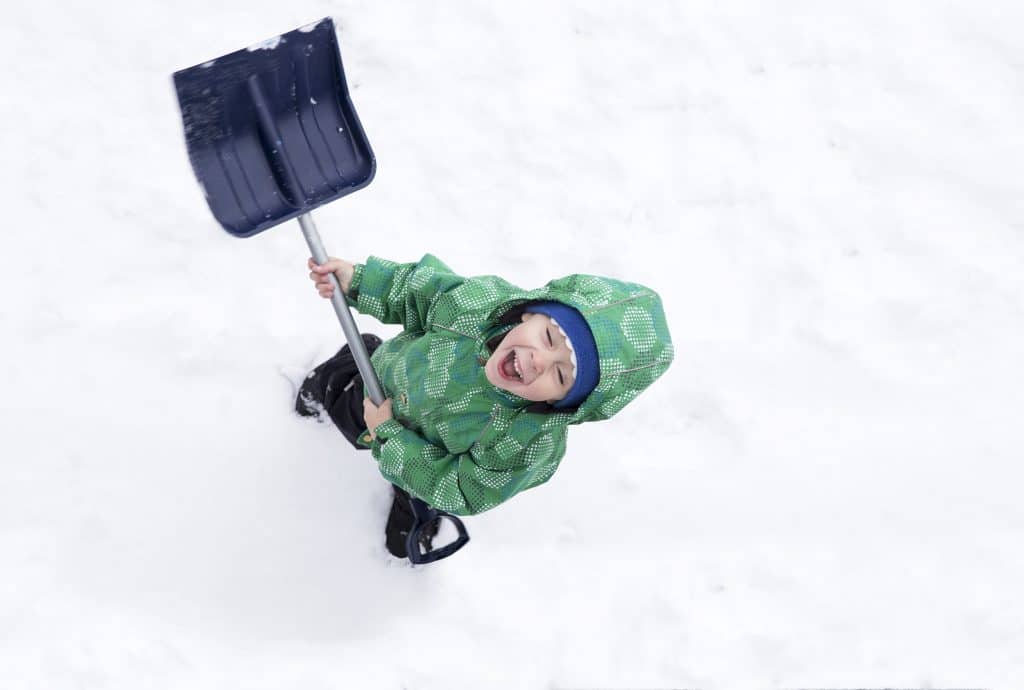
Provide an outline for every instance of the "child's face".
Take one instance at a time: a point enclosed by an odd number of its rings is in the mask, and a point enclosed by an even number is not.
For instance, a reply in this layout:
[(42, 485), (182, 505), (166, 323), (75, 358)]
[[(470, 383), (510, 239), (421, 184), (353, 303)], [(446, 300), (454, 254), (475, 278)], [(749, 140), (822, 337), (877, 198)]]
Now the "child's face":
[(546, 314), (524, 313), (520, 324), (507, 333), (498, 348), (487, 361), (485, 370), (488, 381), (494, 385), (527, 400), (553, 403), (565, 397), (574, 383), (573, 368), (570, 358), (571, 352), (559, 329)]

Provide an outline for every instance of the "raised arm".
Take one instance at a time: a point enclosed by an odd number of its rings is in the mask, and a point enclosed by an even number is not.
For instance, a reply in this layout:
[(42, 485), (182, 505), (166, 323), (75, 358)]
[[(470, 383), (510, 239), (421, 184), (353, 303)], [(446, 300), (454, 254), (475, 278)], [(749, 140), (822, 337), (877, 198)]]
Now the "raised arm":
[(327, 277), (332, 271), (336, 275), (350, 305), (360, 312), (374, 317), (384, 323), (402, 324), (407, 331), (425, 330), (430, 308), (441, 294), (457, 287), (465, 281), (433, 255), (427, 254), (418, 262), (402, 264), (372, 256), (363, 264), (353, 265), (343, 260), (331, 258), (321, 266), (311, 262), (311, 276), (321, 296), (329, 299), (333, 289)]

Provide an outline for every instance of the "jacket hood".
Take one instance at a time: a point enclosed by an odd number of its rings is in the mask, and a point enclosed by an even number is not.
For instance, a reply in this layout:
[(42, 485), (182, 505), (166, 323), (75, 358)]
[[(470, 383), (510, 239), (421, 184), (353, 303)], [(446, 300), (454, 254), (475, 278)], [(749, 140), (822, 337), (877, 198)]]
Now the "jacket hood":
[(552, 300), (572, 306), (582, 314), (591, 329), (597, 346), (600, 371), (600, 377), (596, 386), (574, 412), (568, 412), (570, 424), (608, 419), (621, 410), (667, 370), (675, 355), (661, 300), (656, 292), (642, 285), (594, 275), (574, 274), (551, 281), (541, 288), (523, 292), (505, 301), (489, 315), (488, 321), (495, 323), (511, 309), (530, 302)]

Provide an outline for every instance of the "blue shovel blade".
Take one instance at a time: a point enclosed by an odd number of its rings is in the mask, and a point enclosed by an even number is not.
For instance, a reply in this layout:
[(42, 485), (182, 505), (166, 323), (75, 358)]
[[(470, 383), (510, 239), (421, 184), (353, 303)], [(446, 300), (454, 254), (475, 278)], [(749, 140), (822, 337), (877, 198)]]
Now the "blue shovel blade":
[(192, 167), (217, 221), (233, 236), (248, 237), (367, 186), (377, 168), (374, 156), (349, 96), (333, 21), (327, 17), (316, 24), (292, 31), (276, 38), (175, 73), (173, 78), (183, 119), (186, 142)]

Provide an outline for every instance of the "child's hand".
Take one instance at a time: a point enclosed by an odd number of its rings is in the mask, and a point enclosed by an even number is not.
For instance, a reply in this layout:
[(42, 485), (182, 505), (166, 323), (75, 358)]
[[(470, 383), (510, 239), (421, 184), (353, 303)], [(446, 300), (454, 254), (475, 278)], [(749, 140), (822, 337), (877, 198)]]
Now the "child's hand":
[(368, 398), (364, 398), (364, 418), (372, 440), (376, 438), (375, 429), (381, 423), (389, 419), (393, 419), (392, 408), (392, 399), (388, 398), (378, 407)]
[(354, 265), (348, 261), (329, 256), (327, 261), (321, 265), (316, 264), (312, 257), (308, 261), (308, 266), (311, 270), (309, 276), (314, 282), (321, 297), (331, 299), (334, 289), (329, 277), (330, 273), (334, 273), (342, 288), (344, 294), (348, 294), (354, 271)]

